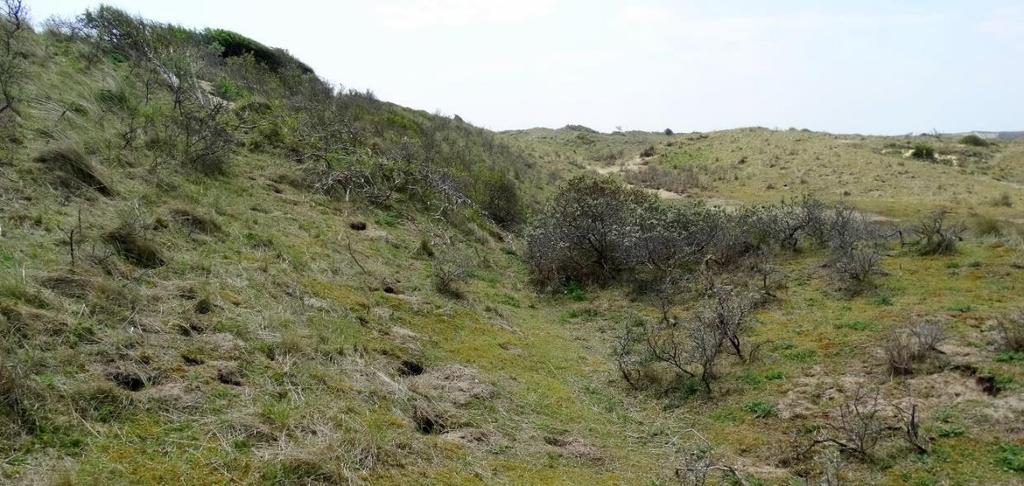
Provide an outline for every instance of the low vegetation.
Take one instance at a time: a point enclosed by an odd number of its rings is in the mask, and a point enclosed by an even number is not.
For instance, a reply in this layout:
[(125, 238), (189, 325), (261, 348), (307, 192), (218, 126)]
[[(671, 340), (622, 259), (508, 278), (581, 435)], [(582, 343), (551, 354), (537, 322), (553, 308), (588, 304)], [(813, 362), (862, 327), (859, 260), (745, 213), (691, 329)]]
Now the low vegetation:
[[(753, 129), (697, 134), (625, 132), (606, 134), (581, 126), (493, 134), (454, 117), (411, 110), (327, 83), (293, 55), (231, 31), (190, 29), (148, 21), (106, 6), (32, 30), (23, 3), (12, 1), (0, 8), (0, 236), (0, 482), (147, 484), (526, 483), (530, 484), (815, 483), (1014, 483), (1021, 479), (1018, 427), (1024, 329), (1018, 307), (1022, 252), (1012, 213), (1021, 203), (1013, 191), (1015, 142), (966, 147), (947, 136), (881, 138)], [(923, 139), (935, 147), (935, 164), (904, 158), (905, 151)], [(989, 203), (1005, 192), (1008, 204)]]

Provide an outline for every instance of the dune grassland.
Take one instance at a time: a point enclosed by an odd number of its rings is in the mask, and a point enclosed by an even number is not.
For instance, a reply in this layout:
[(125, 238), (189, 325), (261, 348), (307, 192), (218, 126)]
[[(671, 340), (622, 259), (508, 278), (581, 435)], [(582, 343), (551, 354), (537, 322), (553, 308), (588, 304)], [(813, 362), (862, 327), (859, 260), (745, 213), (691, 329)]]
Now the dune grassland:
[(6, 1), (0, 40), (0, 483), (25, 484), (831, 484), (1021, 484), (1024, 476), (1024, 141), (942, 134), (886, 137), (750, 128), (708, 133), (601, 133), (579, 126), (494, 133), (452, 116), (412, 110), (328, 84), (294, 56), (231, 31), (184, 29), (99, 6), (72, 20), (32, 24), (17, 2)]

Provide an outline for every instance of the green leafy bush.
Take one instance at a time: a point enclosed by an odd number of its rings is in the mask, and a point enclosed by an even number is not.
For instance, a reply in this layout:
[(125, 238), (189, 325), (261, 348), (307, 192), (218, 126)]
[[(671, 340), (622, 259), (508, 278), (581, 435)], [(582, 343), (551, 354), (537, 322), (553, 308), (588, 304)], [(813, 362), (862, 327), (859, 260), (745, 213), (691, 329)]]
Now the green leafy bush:
[(221, 48), (221, 57), (226, 58), (237, 57), (250, 54), (259, 62), (275, 72), (280, 72), (291, 66), (298, 68), (301, 72), (313, 74), (313, 70), (282, 50), (268, 47), (250, 38), (234, 32), (222, 29), (208, 29), (205, 34), (210, 43), (215, 44)]
[(960, 144), (977, 147), (986, 147), (990, 145), (988, 141), (975, 134), (969, 134), (962, 137), (959, 141)]
[(935, 151), (933, 147), (923, 142), (919, 142), (914, 144), (912, 148), (910, 155), (913, 157), (918, 159), (931, 160), (935, 158)]

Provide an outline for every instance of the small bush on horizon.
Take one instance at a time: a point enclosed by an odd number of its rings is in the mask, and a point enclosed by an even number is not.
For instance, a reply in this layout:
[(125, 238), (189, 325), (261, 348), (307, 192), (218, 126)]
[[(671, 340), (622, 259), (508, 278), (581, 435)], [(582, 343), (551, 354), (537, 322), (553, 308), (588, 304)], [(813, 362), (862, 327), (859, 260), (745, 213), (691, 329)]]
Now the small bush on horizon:
[(990, 145), (988, 141), (979, 136), (975, 134), (969, 134), (962, 137), (959, 141), (960, 144), (965, 145), (977, 147), (986, 147)]

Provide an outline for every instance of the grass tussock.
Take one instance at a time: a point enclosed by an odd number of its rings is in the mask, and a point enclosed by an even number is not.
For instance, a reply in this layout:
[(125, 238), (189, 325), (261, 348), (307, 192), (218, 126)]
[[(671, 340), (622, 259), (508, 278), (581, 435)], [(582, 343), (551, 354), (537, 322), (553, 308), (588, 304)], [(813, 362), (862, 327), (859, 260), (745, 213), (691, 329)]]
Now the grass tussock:
[(206, 235), (215, 235), (221, 233), (223, 230), (220, 224), (213, 217), (204, 215), (190, 209), (180, 207), (171, 209), (169, 213), (170, 218), (189, 231), (189, 233), (200, 233)]
[(122, 225), (106, 234), (106, 240), (120, 256), (129, 262), (142, 268), (152, 269), (165, 265), (166, 261), (157, 245), (146, 238), (137, 229), (127, 225)]
[(94, 164), (77, 148), (71, 145), (63, 145), (55, 147), (47, 148), (35, 157), (35, 161), (45, 166), (50, 170), (59, 175), (61, 184), (66, 188), (70, 190), (85, 188), (93, 190), (106, 197), (115, 197), (115, 192), (111, 187), (100, 175)]

